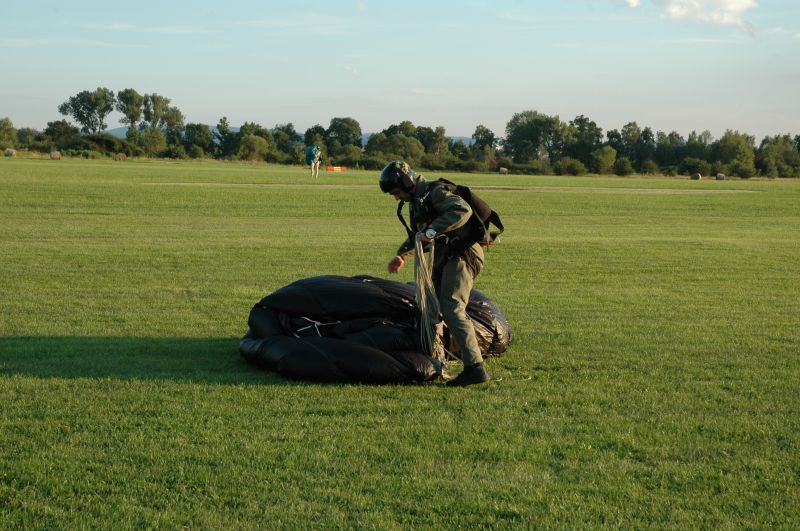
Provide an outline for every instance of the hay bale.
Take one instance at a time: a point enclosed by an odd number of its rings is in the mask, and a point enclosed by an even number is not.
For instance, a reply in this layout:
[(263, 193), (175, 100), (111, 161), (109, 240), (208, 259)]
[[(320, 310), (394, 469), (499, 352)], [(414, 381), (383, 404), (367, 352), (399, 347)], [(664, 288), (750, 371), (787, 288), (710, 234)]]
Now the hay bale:
[(726, 179), (726, 175), (723, 173), (718, 173), (716, 176), (716, 180), (724, 180)]
[(4, 152), (4, 156), (9, 157), (15, 157), (17, 154), (16, 150), (15, 150), (11, 148), (7, 148)]
[(499, 171), (499, 174), (504, 174), (502, 175), (508, 174), (509, 171), (508, 168), (502, 167), (500, 167), (498, 171)]
[(123, 153), (119, 152), (121, 153), (116, 153), (114, 158), (115, 158), (116, 161), (124, 161), (127, 159), (127, 155), (124, 153)]
[(702, 179), (702, 175), (699, 173), (695, 173), (691, 175), (690, 179), (693, 180), (700, 180)]
[(51, 151), (49, 155), (51, 160), (60, 160), (61, 158), (61, 153), (58, 151)]

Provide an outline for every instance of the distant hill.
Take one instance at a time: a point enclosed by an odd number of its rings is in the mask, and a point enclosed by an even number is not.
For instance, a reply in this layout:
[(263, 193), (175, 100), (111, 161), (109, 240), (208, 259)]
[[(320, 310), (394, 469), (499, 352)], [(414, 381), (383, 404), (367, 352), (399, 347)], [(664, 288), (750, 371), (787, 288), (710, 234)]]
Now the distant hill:
[(112, 129), (108, 129), (103, 132), (114, 136), (118, 138), (125, 139), (128, 127), (119, 127)]

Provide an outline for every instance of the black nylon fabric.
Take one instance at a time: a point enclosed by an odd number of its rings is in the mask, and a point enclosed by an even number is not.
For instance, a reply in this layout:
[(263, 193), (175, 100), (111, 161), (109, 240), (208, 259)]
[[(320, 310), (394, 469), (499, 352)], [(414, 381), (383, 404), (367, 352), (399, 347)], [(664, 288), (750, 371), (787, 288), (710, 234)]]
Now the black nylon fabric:
[[(414, 300), (415, 284), (407, 284), (366, 276), (347, 277), (327, 275), (298, 280), (268, 295), (252, 308), (248, 321), (249, 329), (240, 342), (240, 354), (250, 363), (288, 378), (326, 382), (403, 383), (431, 380), (439, 376), (441, 369), (438, 362), (420, 352), (415, 342), (416, 334), (414, 327), (417, 308)], [(484, 356), (497, 356), (506, 350), (511, 340), (511, 329), (494, 301), (473, 289), (467, 311), (474, 323), (479, 345)]]

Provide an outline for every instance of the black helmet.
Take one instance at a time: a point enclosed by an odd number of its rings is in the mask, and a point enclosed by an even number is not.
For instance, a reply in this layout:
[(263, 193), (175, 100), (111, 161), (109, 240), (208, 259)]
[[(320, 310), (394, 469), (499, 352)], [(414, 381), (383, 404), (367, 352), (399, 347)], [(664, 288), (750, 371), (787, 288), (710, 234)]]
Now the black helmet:
[(380, 189), (385, 193), (389, 193), (392, 190), (398, 188), (406, 192), (413, 190), (415, 173), (405, 161), (391, 161), (382, 171), (379, 178)]

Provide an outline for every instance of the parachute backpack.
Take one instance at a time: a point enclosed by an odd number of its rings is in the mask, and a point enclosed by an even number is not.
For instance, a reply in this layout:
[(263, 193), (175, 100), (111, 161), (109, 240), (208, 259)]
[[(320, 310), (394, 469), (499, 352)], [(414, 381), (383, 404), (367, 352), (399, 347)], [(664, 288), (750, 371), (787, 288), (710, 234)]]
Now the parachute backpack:
[[(495, 244), (498, 238), (504, 231), (504, 227), (499, 215), (487, 202), (472, 192), (470, 188), (466, 186), (456, 184), (444, 178), (440, 178), (436, 182), (447, 188), (448, 190), (462, 198), (471, 207), (473, 214), (467, 224), (469, 232), (463, 236), (472, 243), (477, 243), (483, 246), (490, 246)], [(492, 225), (496, 227), (495, 231), (490, 230)]]
[(305, 160), (307, 165), (310, 165), (316, 158), (319, 151), (318, 146), (314, 145), (307, 148), (305, 152)]
[[(459, 254), (469, 248), (472, 244), (477, 243), (484, 247), (494, 245), (499, 237), (504, 231), (504, 227), (499, 215), (487, 202), (475, 194), (469, 187), (457, 184), (443, 178), (433, 182), (434, 186), (443, 186), (449, 191), (461, 197), (472, 208), (472, 215), (466, 224), (460, 228), (453, 231), (449, 239), (449, 246), (453, 254)], [(413, 232), (405, 220), (402, 213), (403, 201), (398, 204), (397, 215), (413, 242)], [(498, 230), (491, 230), (492, 225)]]

